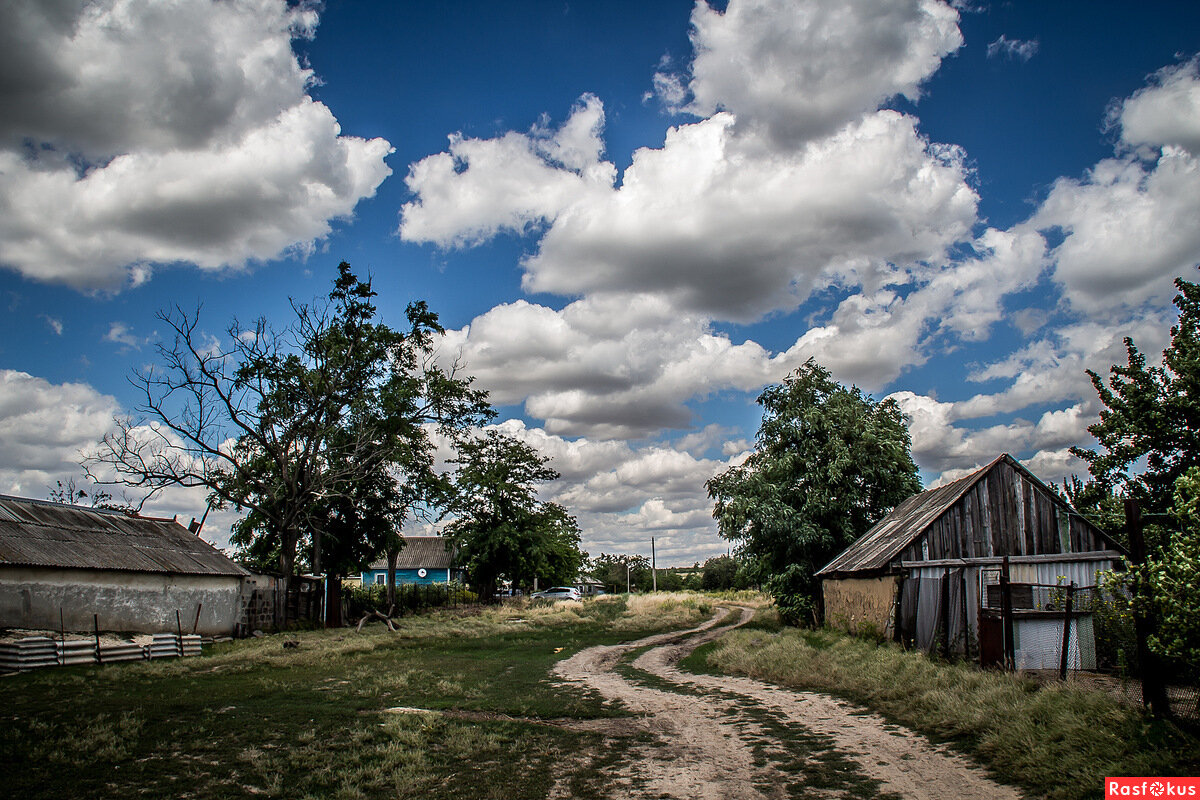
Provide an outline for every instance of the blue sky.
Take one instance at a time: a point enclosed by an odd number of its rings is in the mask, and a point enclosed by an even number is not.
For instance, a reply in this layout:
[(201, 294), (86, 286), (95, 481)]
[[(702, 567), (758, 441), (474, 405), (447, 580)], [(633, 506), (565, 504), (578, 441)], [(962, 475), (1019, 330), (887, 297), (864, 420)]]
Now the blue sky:
[[(578, 515), (589, 552), (647, 552), (654, 536), (661, 563), (689, 563), (723, 551), (702, 484), (744, 456), (757, 428), (756, 393), (812, 356), (842, 380), (901, 403), (926, 483), (949, 479), (1008, 450), (1048, 481), (1084, 471), (1067, 448), (1085, 444), (1099, 408), (1084, 372), (1122, 360), (1126, 334), (1152, 354), (1166, 344), (1175, 276), (1193, 277), (1200, 258), (1200, 9), (1194, 3), (970, 3), (886, 0), (695, 3), (330, 3), (66, 1), (8, 4), (0, 14), (0, 325), (0, 492), (41, 498), (55, 481), (78, 475), (78, 457), (137, 403), (128, 372), (155, 360), (158, 310), (201, 306), (205, 329), (218, 338), (231, 318), (288, 320), (288, 300), (324, 295), (340, 259), (374, 277), (384, 318), (398, 322), (408, 301), (425, 298), (448, 330), (442, 352), (461, 358), (502, 409), (502, 425), (549, 454), (564, 477), (545, 492)], [(156, 513), (200, 516), (202, 493), (170, 491), (152, 503)], [(231, 518), (212, 517), (205, 535), (223, 544)]]

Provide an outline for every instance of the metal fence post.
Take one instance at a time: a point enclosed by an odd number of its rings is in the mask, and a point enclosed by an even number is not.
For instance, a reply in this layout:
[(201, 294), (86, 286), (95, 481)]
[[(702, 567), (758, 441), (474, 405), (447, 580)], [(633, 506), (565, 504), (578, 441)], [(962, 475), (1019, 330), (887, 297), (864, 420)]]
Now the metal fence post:
[(1147, 555), (1140, 506), (1137, 500), (1126, 500), (1124, 504), (1126, 524), (1130, 545), (1130, 559), (1134, 564), (1134, 625), (1142, 684), (1143, 704), (1149, 707), (1152, 713), (1159, 716), (1169, 715), (1170, 709), (1160, 662), (1148, 645), (1148, 637), (1152, 633), (1153, 619), (1148, 616), (1149, 587), (1144, 574), (1144, 565)]
[(1016, 667), (1015, 652), (1015, 637), (1011, 590), (1009, 575), (1009, 560), (1007, 555), (1003, 557), (1000, 579), (1002, 614), (1002, 625), (1004, 649), (1004, 658), (1007, 668), (1015, 671)]
[(1068, 587), (1066, 597), (1060, 667), (1059, 674), (1060, 680), (1066, 681), (1069, 664), (1069, 656), (1070, 634), (1073, 605), (1073, 597), (1076, 584), (1072, 581)]

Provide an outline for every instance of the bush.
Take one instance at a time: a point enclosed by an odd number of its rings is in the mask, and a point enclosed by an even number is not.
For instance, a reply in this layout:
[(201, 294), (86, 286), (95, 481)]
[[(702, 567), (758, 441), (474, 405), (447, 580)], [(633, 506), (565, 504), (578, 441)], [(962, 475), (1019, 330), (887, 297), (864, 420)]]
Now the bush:
[(767, 590), (773, 596), (781, 618), (785, 624), (793, 626), (810, 626), (816, 623), (817, 611), (810, 589), (811, 580), (798, 565), (791, 565), (782, 572), (773, 576), (767, 581)]
[[(478, 595), (458, 583), (425, 585), (415, 584), (398, 584), (396, 588), (395, 613), (402, 615), (428, 609), (447, 606), (478, 603)], [(347, 616), (354, 618), (374, 610), (388, 611), (386, 585), (372, 584), (364, 586), (350, 586), (344, 596), (344, 606)]]
[(1097, 665), (1102, 669), (1117, 671), (1122, 677), (1137, 675), (1139, 670), (1130, 588), (1131, 572), (1098, 571), (1096, 577), (1096, 587), (1093, 603)]

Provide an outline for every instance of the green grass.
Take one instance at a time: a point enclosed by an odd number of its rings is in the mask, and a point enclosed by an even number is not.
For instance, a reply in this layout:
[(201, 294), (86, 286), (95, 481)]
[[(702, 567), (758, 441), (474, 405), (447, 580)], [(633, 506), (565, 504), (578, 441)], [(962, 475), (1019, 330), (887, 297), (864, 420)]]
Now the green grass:
[(766, 617), (746, 629), (734, 631), (695, 652), (682, 666), (696, 670), (744, 675), (794, 688), (824, 692), (859, 703), (893, 722), (920, 731), (936, 741), (949, 742), (992, 770), (999, 778), (1055, 800), (1102, 796), (1102, 779), (1107, 775), (1196, 775), (1200, 769), (1200, 740), (1170, 724), (1149, 718), (1105, 692), (1060, 684), (1037, 687), (1033, 682), (1008, 674), (980, 670), (971, 665), (940, 662), (890, 644), (879, 645), (836, 632), (783, 629)]
[[(123, 796), (214, 798), (236, 796), (364, 798), (381, 796), (435, 798), (542, 797), (573, 758), (579, 773), (565, 776), (577, 797), (601, 796), (603, 783), (590, 776), (604, 759), (618, 758), (634, 743), (539, 723), (543, 719), (608, 717), (624, 713), (579, 688), (551, 686), (548, 671), (557, 660), (588, 645), (615, 643), (703, 619), (696, 608), (677, 607), (664, 614), (629, 612), (622, 597), (599, 601), (538, 608), (511, 606), (470, 617), (444, 612), (405, 620), (399, 634), (375, 625), (364, 630), (315, 631), (216, 645), (201, 658), (88, 668), (62, 668), (5, 677), (0, 682), (0, 763), (22, 767), (5, 770), (5, 792), (24, 797)], [(387, 711), (396, 707), (454, 710), (458, 716)], [(299, 641), (298, 648), (283, 648), (286, 639)]]

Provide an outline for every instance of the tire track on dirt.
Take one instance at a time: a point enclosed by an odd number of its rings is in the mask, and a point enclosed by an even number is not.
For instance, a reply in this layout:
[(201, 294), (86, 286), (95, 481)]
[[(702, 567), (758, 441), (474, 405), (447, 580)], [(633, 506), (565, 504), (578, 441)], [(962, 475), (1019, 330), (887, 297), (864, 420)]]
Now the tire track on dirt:
[[(836, 750), (856, 763), (861, 773), (879, 782), (879, 790), (918, 800), (1018, 800), (1018, 791), (990, 780), (982, 770), (957, 755), (852, 704), (814, 693), (791, 691), (747, 678), (697, 675), (681, 672), (675, 665), (697, 647), (750, 620), (753, 611), (741, 607), (732, 625), (720, 625), (731, 613), (726, 608), (698, 628), (653, 636), (620, 645), (588, 648), (557, 664), (553, 673), (562, 680), (586, 686), (638, 713), (637, 726), (658, 736), (659, 746), (634, 748), (635, 759), (623, 765), (611, 779), (623, 796), (752, 800), (786, 797), (797, 776), (785, 774), (762, 756), (764, 741), (777, 738), (746, 713), (749, 705), (764, 709), (798, 733), (816, 734), (832, 741)], [(651, 647), (633, 662), (633, 667), (680, 688), (681, 693), (660, 690), (629, 681), (614, 671), (624, 654), (645, 647)], [(814, 795), (842, 796), (821, 790)]]

